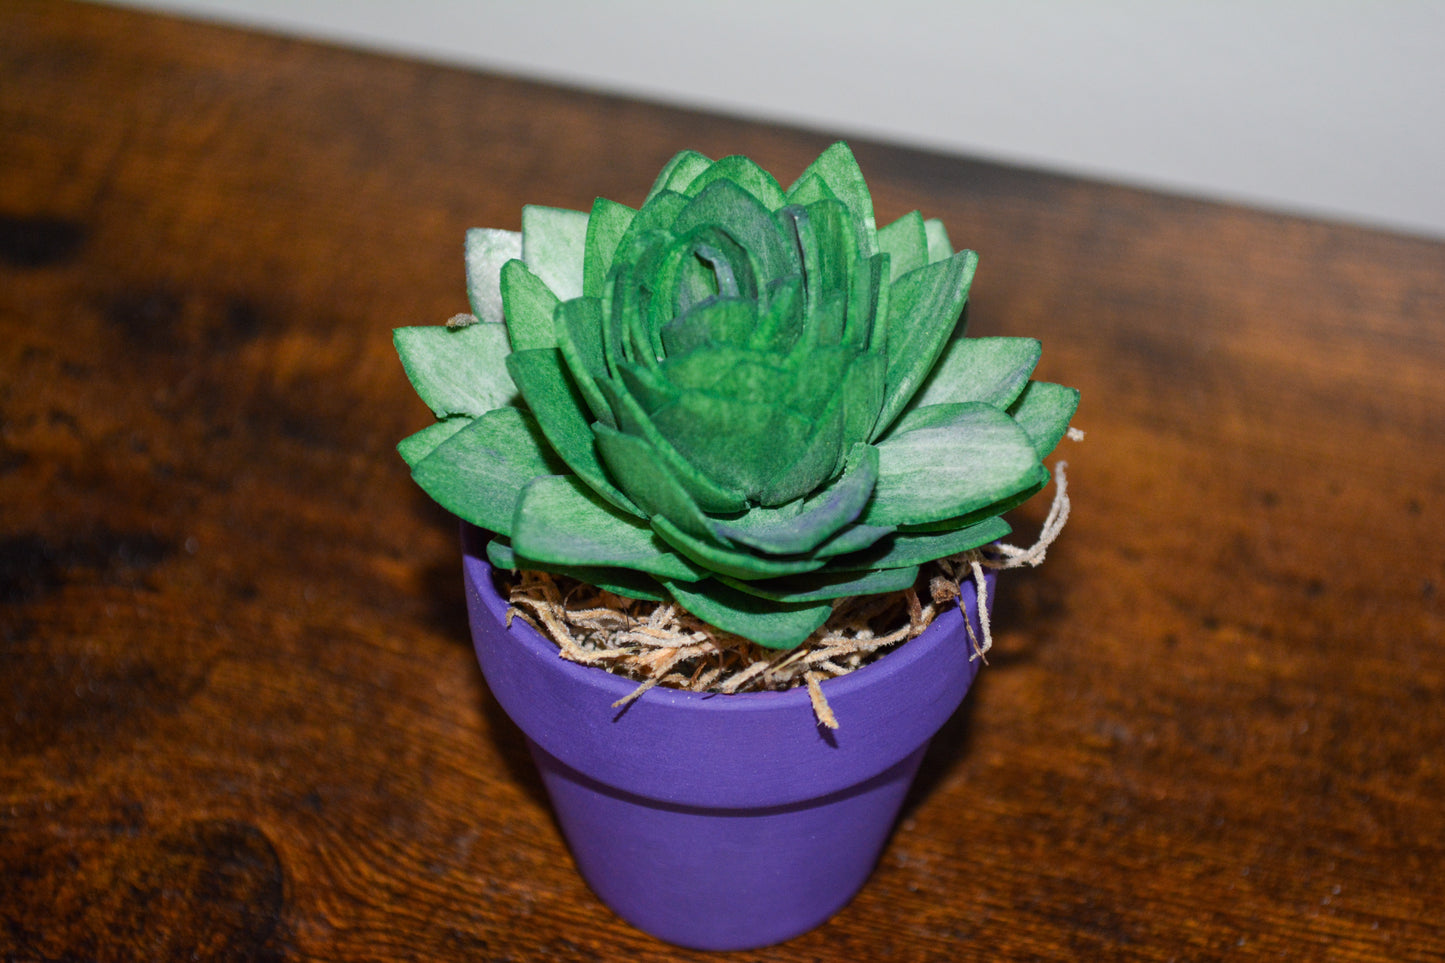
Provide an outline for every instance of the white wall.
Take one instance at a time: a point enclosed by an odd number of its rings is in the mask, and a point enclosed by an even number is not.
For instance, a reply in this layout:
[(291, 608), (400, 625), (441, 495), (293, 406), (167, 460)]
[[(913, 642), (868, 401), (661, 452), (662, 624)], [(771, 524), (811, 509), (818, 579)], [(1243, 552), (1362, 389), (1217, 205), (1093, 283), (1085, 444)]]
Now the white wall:
[(119, 0), (127, 5), (156, 8), (751, 116), (1204, 196), (1445, 237), (1445, 0), (969, 0), (698, 0)]

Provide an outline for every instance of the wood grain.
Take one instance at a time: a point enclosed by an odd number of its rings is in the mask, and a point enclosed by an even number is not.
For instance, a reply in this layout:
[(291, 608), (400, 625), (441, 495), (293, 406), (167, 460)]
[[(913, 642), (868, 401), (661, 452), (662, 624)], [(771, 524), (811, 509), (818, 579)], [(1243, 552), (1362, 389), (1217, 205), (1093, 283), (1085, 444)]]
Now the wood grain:
[[(392, 326), (440, 321), (464, 307), (461, 241), (467, 226), (517, 227), (523, 202), (586, 207), (597, 194), (635, 203), (674, 150), (751, 154), (786, 180), (829, 142), (819, 135), (89, 5), (12, 0), (0, 8), (0, 903), (0, 957), (7, 960), (282, 959), (670, 960), (687, 957), (616, 920), (576, 878), (518, 734), (487, 694), (468, 648), (454, 524), (413, 487), (392, 444), (427, 420), (390, 348)], [(962, 711), (937, 739), (893, 840), (868, 888), (826, 927), (748, 960), (1192, 959), (1427, 960), (1445, 957), (1445, 599), (1445, 404), (1445, 245), (857, 142), (883, 220), (919, 207), (983, 256), (970, 315), (975, 333), (1040, 335), (1046, 347), (1039, 376), (1080, 386), (1085, 443), (1065, 446), (1076, 512), (1045, 566), (1001, 583), (997, 651)], [(1024, 531), (1041, 521), (1042, 504), (1018, 513)]]

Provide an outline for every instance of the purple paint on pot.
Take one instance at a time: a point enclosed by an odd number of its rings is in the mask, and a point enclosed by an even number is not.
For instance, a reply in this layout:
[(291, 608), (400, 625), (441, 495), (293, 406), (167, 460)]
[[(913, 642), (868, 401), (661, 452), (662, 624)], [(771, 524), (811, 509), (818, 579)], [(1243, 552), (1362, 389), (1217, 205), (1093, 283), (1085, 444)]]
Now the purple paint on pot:
[[(579, 870), (595, 892), (623, 918), (663, 940), (698, 949), (743, 949), (780, 942), (822, 924), (858, 892), (876, 863), (930, 738), (959, 706), (978, 669), (958, 608), (941, 614), (925, 633), (874, 663), (821, 685), (842, 728), (831, 733), (816, 722), (807, 690), (719, 695), (653, 688), (622, 710), (611, 706), (636, 688), (633, 681), (561, 659), (556, 646), (519, 619), (505, 628), (506, 602), (495, 590), (485, 555), (485, 534), (466, 526), (463, 537), (468, 608), (478, 658), (492, 694), (526, 736)], [(974, 595), (965, 592), (964, 605), (978, 632)], [(991, 605), (994, 576), (986, 576)]]

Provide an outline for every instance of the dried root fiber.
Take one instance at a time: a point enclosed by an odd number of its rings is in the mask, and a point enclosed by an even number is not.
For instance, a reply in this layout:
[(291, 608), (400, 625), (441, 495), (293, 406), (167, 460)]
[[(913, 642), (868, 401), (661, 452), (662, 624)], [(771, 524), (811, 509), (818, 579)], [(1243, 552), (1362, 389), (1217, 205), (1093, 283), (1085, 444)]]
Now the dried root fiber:
[(976, 638), (970, 625), (971, 658), (984, 658), (992, 643), (983, 594), (983, 570), (1037, 566), (1067, 520), (1069, 509), (1064, 463), (1057, 464), (1055, 496), (1037, 543), (1025, 549), (999, 544), (927, 565), (916, 587), (888, 594), (839, 599), (829, 620), (797, 649), (774, 650), (710, 627), (671, 602), (649, 602), (622, 597), (567, 577), (532, 571), (500, 574), (511, 605), (507, 618), (519, 616), (560, 647), (561, 656), (575, 662), (597, 666), (638, 682), (638, 687), (616, 704), (620, 707), (656, 685), (689, 691), (724, 693), (781, 690), (807, 685), (819, 723), (835, 730), (839, 725), (820, 688), (821, 681), (853, 671), (924, 631), (943, 608), (957, 603), (964, 590), (978, 593), (982, 635)]

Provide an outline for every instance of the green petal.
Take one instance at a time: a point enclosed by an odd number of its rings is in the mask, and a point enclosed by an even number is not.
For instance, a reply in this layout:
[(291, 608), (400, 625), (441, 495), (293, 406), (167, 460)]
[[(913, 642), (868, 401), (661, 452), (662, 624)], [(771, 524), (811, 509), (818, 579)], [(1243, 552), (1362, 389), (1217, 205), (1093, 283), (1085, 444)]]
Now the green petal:
[(840, 141), (832, 145), (813, 161), (789, 192), (799, 191), (809, 174), (816, 174), (827, 186), (832, 195), (849, 207), (858, 225), (860, 254), (869, 258), (878, 251), (876, 236), (877, 231), (871, 195), (855, 157), (846, 143)]
[(595, 200), (589, 219), (585, 239), (583, 275), (583, 293), (591, 297), (601, 297), (618, 247), (637, 212), (628, 206), (600, 197)]
[(890, 254), (891, 268), (890, 280), (896, 280), (903, 275), (929, 263), (928, 239), (925, 224), (921, 214), (915, 210), (877, 231), (880, 251)]
[(520, 351), (535, 348), (551, 348), (557, 345), (553, 319), (559, 301), (551, 289), (520, 260), (516, 259), (506, 263), (501, 270), (501, 289), (509, 338), (514, 350)]
[(505, 538), (493, 538), (486, 547), (488, 559), (494, 568), (512, 571), (528, 569), (570, 576), (598, 588), (626, 597), (660, 602), (669, 599), (668, 594), (655, 579), (641, 572), (619, 568), (581, 566), (561, 567), (519, 557)]
[(965, 250), (944, 261), (934, 263), (905, 275), (892, 285), (890, 295), (887, 340), (888, 363), (886, 401), (874, 430), (876, 437), (889, 426), (921, 385), (955, 330), (977, 263), (977, 255)]
[(707, 580), (693, 584), (666, 583), (673, 597), (692, 614), (715, 627), (751, 640), (767, 648), (788, 649), (797, 647), (826, 622), (832, 611), (832, 606), (828, 602), (789, 604), (766, 600), (741, 592), (716, 580)]
[(528, 406), (551, 445), (572, 471), (617, 508), (639, 516), (641, 512), (614, 486), (597, 456), (587, 406), (579, 391), (571, 380), (559, 349), (534, 349), (512, 353), (507, 360), (507, 367), (520, 388)]
[(479, 323), (457, 328), (434, 326), (403, 327), (394, 330), (394, 344), (410, 381), (421, 398), (440, 419), (455, 415), (479, 415), (494, 408), (510, 404), (515, 400), (517, 388), (508, 373), (506, 362), (510, 349), (506, 329), (500, 324)]
[(1055, 448), (1067, 430), (1069, 422), (1077, 408), (1080, 395), (1076, 389), (1051, 383), (1034, 381), (1029, 383), (1019, 398), (1009, 409), (1009, 413), (1031, 438), (1040, 459), (1048, 456)]
[(514, 516), (511, 538), (514, 551), (522, 558), (553, 566), (599, 566), (629, 568), (670, 579), (694, 580), (703, 576), (703, 570), (672, 552), (646, 523), (613, 509), (575, 476), (553, 475), (536, 478), (524, 488)]
[(487, 412), (453, 435), (413, 467), (413, 478), (435, 501), (464, 520), (487, 530), (505, 534), (511, 531), (517, 499), (528, 483), (538, 476), (552, 475), (564, 469), (548, 445), (533, 418), (521, 409), (506, 407)]
[(523, 261), (563, 301), (582, 295), (585, 245), (589, 215), (583, 212), (528, 204), (522, 210)]
[(462, 416), (445, 419), (428, 426), (403, 439), (397, 446), (398, 452), (409, 467), (413, 467), (454, 434), (467, 426), (473, 420), (469, 417)]
[(1041, 343), (1032, 338), (984, 337), (978, 338), (957, 338), (948, 344), (922, 386), (909, 404), (907, 409), (952, 402), (985, 402), (1000, 408), (1007, 408), (1022, 392), (1041, 355)]
[(1030, 437), (1007, 414), (983, 403), (964, 405), (955, 418), (947, 424), (900, 433), (877, 445), (880, 454), (879, 477), (872, 502), (862, 519), (869, 524), (896, 525), (929, 522), (964, 514), (1009, 496), (1031, 483), (1039, 463)]
[(519, 232), (494, 229), (474, 228), (467, 231), (465, 243), (465, 255), (468, 295), (472, 313), (482, 322), (500, 323), (503, 319), (503, 304), (499, 284), (500, 271), (508, 260), (521, 257), (522, 240)]
[(787, 578), (749, 582), (721, 578), (739, 591), (762, 598), (791, 603), (802, 603), (887, 593), (910, 588), (916, 581), (920, 570), (917, 565), (868, 571), (861, 574), (850, 572), (811, 573)]

